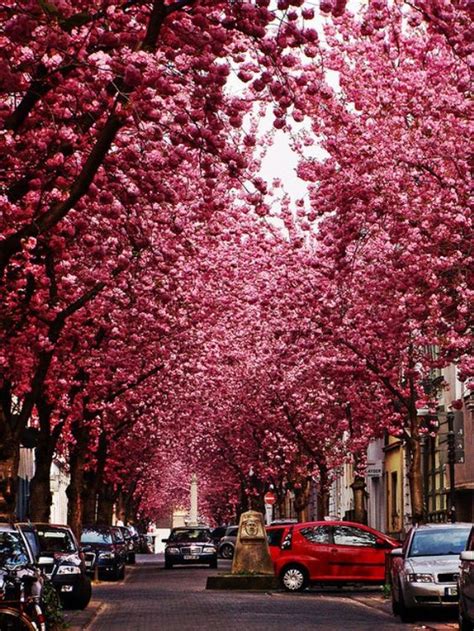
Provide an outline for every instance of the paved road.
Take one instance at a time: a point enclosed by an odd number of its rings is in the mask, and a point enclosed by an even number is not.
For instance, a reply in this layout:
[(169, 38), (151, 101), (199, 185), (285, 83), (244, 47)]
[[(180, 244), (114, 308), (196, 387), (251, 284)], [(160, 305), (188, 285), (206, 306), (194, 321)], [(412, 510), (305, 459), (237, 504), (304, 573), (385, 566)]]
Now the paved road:
[[(376, 590), (312, 590), (302, 594), (205, 591), (206, 576), (215, 571), (199, 567), (184, 567), (167, 570), (152, 556), (132, 568), (125, 582), (117, 583), (103, 583), (95, 587), (94, 598), (102, 600), (98, 615), (89, 627), (89, 631), (265, 631), (304, 631), (308, 630), (341, 631), (366, 630), (371, 631), (429, 629), (451, 629), (455, 626), (451, 617), (451, 624), (436, 624), (436, 619), (415, 625), (403, 625), (390, 614)], [(218, 571), (226, 571), (230, 566), (229, 562), (221, 561)]]

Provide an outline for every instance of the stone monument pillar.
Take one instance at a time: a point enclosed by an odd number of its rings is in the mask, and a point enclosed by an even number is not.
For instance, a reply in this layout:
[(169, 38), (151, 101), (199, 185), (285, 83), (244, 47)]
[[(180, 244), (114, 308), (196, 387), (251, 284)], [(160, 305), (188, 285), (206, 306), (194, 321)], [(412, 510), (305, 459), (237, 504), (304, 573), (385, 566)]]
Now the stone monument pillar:
[(193, 473), (191, 478), (190, 501), (190, 505), (189, 526), (196, 526), (199, 524), (198, 515), (198, 482), (197, 477), (195, 473)]
[(256, 511), (248, 511), (241, 515), (238, 534), (235, 549), (232, 567), (232, 574), (237, 574), (274, 575), (274, 569), (269, 550), (262, 514)]
[(256, 511), (249, 511), (241, 515), (234, 555), (231, 574), (220, 574), (216, 576), (208, 576), (206, 589), (243, 590), (272, 590), (278, 588), (278, 579), (274, 574), (274, 569), (269, 550), (264, 523), (263, 515)]

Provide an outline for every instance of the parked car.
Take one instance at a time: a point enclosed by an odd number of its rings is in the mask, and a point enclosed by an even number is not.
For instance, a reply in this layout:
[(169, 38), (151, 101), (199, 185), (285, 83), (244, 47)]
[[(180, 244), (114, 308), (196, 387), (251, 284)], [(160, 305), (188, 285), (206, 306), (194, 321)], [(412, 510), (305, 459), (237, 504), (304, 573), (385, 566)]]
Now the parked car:
[(181, 527), (172, 529), (169, 538), (162, 540), (166, 543), (165, 550), (165, 569), (171, 569), (174, 565), (183, 564), (206, 564), (213, 568), (217, 568), (217, 549), (212, 540), (211, 531), (209, 528), (199, 527)]
[(41, 523), (22, 523), (17, 525), (24, 535), (34, 552), (38, 566), (51, 581), (57, 591), (64, 606), (73, 609), (84, 609), (89, 603), (91, 596), (91, 582), (86, 573), (86, 568), (83, 554), (71, 529), (65, 525), (57, 525)]
[(226, 533), (228, 526), (224, 525), (223, 526), (219, 526), (215, 528), (211, 531), (211, 537), (215, 545), (218, 546), (222, 538)]
[(270, 526), (279, 525), (283, 525), (294, 524), (298, 523), (297, 519), (289, 518), (283, 518), (279, 519), (276, 519), (271, 521)]
[(454, 606), (458, 604), (458, 591), (457, 582), (459, 571), (459, 555), (465, 548), (472, 524), (461, 523), (445, 524), (429, 524), (414, 526), (409, 532), (402, 548), (396, 548), (391, 553), (392, 606), (393, 614), (401, 616), (402, 621), (411, 622), (416, 616), (416, 612), (423, 608)]
[(231, 526), (226, 529), (225, 535), (222, 537), (218, 546), (218, 552), (219, 556), (225, 559), (232, 559), (234, 555), (239, 526)]
[(126, 558), (126, 563), (130, 564), (134, 564), (136, 560), (136, 553), (139, 553), (140, 549), (140, 544), (138, 534), (128, 526), (117, 526), (121, 531), (124, 538), (127, 549)]
[(32, 548), (22, 532), (17, 526), (7, 523), (0, 523), (0, 565), (18, 566), (35, 565), (35, 554)]
[(460, 571), (458, 579), (459, 603), (459, 627), (460, 631), (473, 631), (474, 627), (474, 525), (470, 531), (465, 550), (460, 553)]
[(320, 521), (267, 527), (267, 538), (276, 574), (287, 591), (301, 591), (311, 583), (344, 585), (348, 583), (383, 584), (385, 579), (386, 555), (399, 544), (388, 536), (362, 524), (342, 521)]
[[(31, 597), (32, 601), (28, 606), (27, 612), (33, 619), (38, 629), (44, 629), (44, 617), (40, 606), (43, 595), (43, 587), (46, 580), (41, 571), (35, 564), (34, 552), (23, 534), (15, 525), (0, 522), (0, 601), (18, 600)], [(20, 578), (20, 585), (16, 580)]]
[(115, 580), (123, 579), (125, 574), (125, 566), (128, 549), (119, 526), (85, 526), (83, 530), (81, 538), (81, 546), (84, 553), (87, 572), (94, 575), (96, 565), (100, 577), (109, 577)]
[[(44, 631), (46, 627), (45, 617), (41, 606), (44, 586), (46, 579), (34, 564), (34, 554), (23, 534), (16, 526), (5, 523), (0, 523), (0, 605), (7, 605), (14, 610), (18, 609), (18, 602), (22, 603), (25, 612), (34, 623), (35, 627), (39, 631)], [(11, 624), (11, 620), (5, 620), (4, 624)], [(8, 626), (8, 629), (17, 627), (14, 622), (12, 627)], [(0, 624), (1, 629), (5, 628)]]

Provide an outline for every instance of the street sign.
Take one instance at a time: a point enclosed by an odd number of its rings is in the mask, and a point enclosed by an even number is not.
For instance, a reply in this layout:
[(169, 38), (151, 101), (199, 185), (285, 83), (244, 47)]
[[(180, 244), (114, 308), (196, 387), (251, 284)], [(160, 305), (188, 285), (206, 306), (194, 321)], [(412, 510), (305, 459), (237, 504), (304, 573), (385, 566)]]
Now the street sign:
[(383, 474), (383, 463), (380, 461), (379, 461), (372, 463), (368, 463), (367, 466), (366, 472), (368, 477), (381, 477)]
[(274, 492), (270, 491), (268, 491), (264, 496), (264, 503), (271, 506), (272, 505), (274, 505), (276, 501), (276, 496)]

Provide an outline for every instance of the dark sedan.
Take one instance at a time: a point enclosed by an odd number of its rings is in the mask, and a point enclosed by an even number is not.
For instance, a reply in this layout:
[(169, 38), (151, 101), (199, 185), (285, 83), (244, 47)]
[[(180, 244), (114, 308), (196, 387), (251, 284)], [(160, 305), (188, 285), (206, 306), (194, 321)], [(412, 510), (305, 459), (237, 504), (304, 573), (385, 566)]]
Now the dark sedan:
[(209, 528), (189, 527), (181, 527), (172, 529), (169, 538), (162, 540), (166, 543), (165, 552), (165, 568), (170, 570), (174, 565), (185, 564), (205, 564), (213, 568), (217, 568), (217, 549), (213, 542), (211, 532)]
[(125, 566), (128, 550), (120, 528), (112, 526), (90, 526), (84, 527), (81, 538), (81, 544), (85, 557), (86, 567), (88, 572), (93, 575), (96, 567), (100, 578), (109, 577), (113, 580), (119, 580), (124, 578), (125, 570)]
[(17, 525), (28, 541), (35, 554), (38, 566), (51, 581), (58, 592), (64, 606), (75, 609), (84, 609), (89, 603), (91, 596), (91, 585), (90, 580), (86, 575), (86, 569), (83, 556), (73, 532), (68, 526), (43, 523), (23, 523)]

